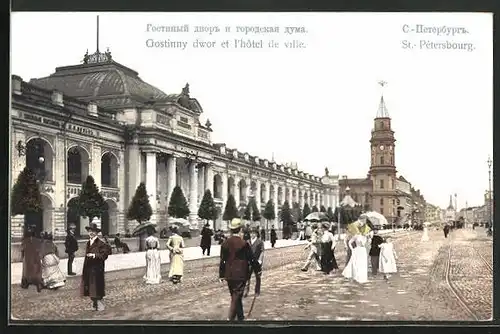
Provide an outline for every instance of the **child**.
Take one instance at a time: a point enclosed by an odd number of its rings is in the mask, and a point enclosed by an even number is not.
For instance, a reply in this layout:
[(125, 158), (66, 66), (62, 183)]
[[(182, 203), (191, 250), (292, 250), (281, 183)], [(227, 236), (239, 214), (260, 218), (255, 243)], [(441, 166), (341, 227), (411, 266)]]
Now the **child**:
[(389, 235), (385, 240), (379, 247), (381, 248), (379, 262), (379, 271), (384, 274), (384, 279), (387, 280), (389, 279), (391, 273), (396, 273), (397, 271), (396, 261), (397, 257), (392, 241), (392, 239)]

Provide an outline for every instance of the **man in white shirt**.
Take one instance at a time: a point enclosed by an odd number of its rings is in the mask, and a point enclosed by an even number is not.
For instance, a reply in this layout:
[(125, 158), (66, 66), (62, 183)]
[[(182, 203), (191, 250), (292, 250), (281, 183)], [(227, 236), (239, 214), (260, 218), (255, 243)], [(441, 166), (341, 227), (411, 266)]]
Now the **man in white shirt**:
[[(262, 268), (263, 261), (264, 255), (264, 242), (260, 238), (258, 228), (256, 228), (251, 230), (249, 243), (252, 249), (253, 254)], [(249, 277), (245, 288), (245, 292), (244, 297), (247, 297), (249, 292), (250, 286), (250, 281), (252, 273), (254, 273), (256, 281), (255, 286), (255, 295), (258, 296), (260, 295), (261, 275), (252, 269), (249, 274)]]

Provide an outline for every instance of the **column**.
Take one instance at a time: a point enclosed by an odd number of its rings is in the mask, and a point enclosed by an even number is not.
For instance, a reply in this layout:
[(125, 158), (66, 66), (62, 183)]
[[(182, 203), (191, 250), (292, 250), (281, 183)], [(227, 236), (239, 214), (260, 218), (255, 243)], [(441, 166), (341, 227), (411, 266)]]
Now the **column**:
[(223, 204), (222, 202), (222, 214), (224, 211), (225, 207), (228, 197), (228, 175), (225, 173), (221, 173), (221, 177), (222, 197)]
[(158, 207), (158, 211), (164, 211), (166, 206), (167, 186), (167, 177), (166, 166), (166, 162), (163, 157), (160, 162), (159, 160), (157, 166), (158, 170), (157, 171), (158, 174), (157, 181), (158, 197), (159, 195), (160, 206)]
[[(278, 185), (274, 185), (273, 187), (273, 191), (272, 198), (274, 206), (275, 214), (275, 221), (277, 222), (279, 218), (278, 215), (279, 211), (278, 213)], [(277, 225), (274, 226), (277, 227)]]
[(255, 198), (258, 210), (261, 211), (261, 182), (258, 180), (256, 180), (256, 191)]
[(119, 211), (117, 219), (118, 219), (117, 226), (117, 232), (123, 234), (128, 226), (128, 222), (125, 217), (126, 211), (128, 208), (128, 204), (125, 200), (126, 196), (125, 188), (126, 190), (125, 169), (125, 156), (124, 151), (120, 151), (119, 155), (118, 176), (118, 185), (119, 189), (120, 199), (118, 203), (118, 211)]
[(198, 174), (197, 172), (198, 182), (197, 181), (198, 186), (197, 190), (198, 196), (198, 203), (201, 203), (201, 201), (204, 195), (205, 189), (205, 166), (200, 164), (198, 166)]
[(290, 208), (294, 207), (293, 206), (293, 198), (292, 193), (293, 195), (293, 189), (292, 187), (288, 187), (288, 198), (287, 198)]
[(247, 205), (248, 203), (250, 198), (251, 190), (251, 179), (246, 179), (245, 182), (246, 186), (245, 191), (245, 201)]
[(304, 190), (300, 189), (298, 191), (299, 200), (299, 204), (301, 209), (302, 210), (304, 206)]
[(264, 200), (266, 205), (269, 200), (270, 198), (270, 188), (271, 184), (268, 182), (266, 182), (265, 185), (265, 189)]
[(149, 198), (150, 203), (153, 213), (150, 220), (151, 222), (156, 223), (157, 203), (156, 196), (157, 198), (157, 161), (155, 152), (146, 152), (146, 188)]
[[(96, 185), (100, 191), (102, 190), (101, 177), (101, 147), (95, 143), (91, 145), (89, 157), (89, 167), (88, 175), (92, 175), (94, 179)], [(91, 222), (94, 223), (100, 228), (102, 228), (101, 223), (101, 217), (95, 217)], [(54, 236), (55, 234), (54, 228), (55, 227), (53, 223), (52, 232)]]
[(169, 155), (167, 159), (167, 185), (166, 189), (167, 193), (166, 199), (167, 197), (167, 209), (168, 211), (168, 207), (173, 190), (175, 188), (177, 180), (176, 179), (176, 157), (172, 155)]
[(205, 185), (204, 186), (205, 190), (210, 190), (212, 194), (213, 197), (214, 195), (214, 178), (212, 166), (210, 164), (206, 164), (204, 170), (205, 175), (204, 176), (204, 181)]
[(192, 228), (196, 229), (198, 228), (197, 215), (198, 205), (197, 201), (198, 197), (198, 184), (197, 167), (195, 161), (191, 161), (189, 165), (189, 205), (190, 213), (189, 218)]
[(239, 179), (235, 178), (234, 177), (233, 192), (236, 205), (236, 208), (239, 209), (240, 201), (240, 192)]

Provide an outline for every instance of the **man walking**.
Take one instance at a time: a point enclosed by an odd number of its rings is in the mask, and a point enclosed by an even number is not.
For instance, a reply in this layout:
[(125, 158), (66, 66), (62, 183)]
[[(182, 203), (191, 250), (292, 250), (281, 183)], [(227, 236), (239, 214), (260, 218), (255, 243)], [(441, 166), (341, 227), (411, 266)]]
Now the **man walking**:
[(228, 321), (234, 321), (237, 317), (238, 321), (244, 321), (244, 316), (242, 300), (244, 292), (245, 286), (249, 278), (249, 267), (260, 276), (261, 274), (261, 267), (253, 255), (251, 247), (249, 243), (243, 240), (241, 231), (242, 225), (240, 218), (234, 218), (230, 224), (230, 236), (221, 246), (221, 250), (219, 272), (219, 278), (222, 283), (224, 279), (227, 283), (231, 297), (231, 301), (228, 316)]
[(445, 225), (444, 230), (443, 228), (445, 238), (447, 238), (448, 235), (450, 231), (450, 229), (449, 225)]
[(209, 223), (206, 223), (201, 232), (201, 241), (200, 246), (202, 249), (202, 253), (204, 256), (206, 251), (208, 257), (209, 256), (210, 256), (211, 243), (213, 234), (214, 234), (211, 228)]
[(320, 258), (318, 252), (318, 248), (320, 240), (319, 239), (319, 235), (318, 228), (316, 224), (315, 223), (312, 227), (313, 230), (308, 244), (305, 248), (310, 250), (305, 264), (304, 265), (301, 269), (301, 271), (308, 271), (309, 266), (314, 262), (317, 271), (321, 270), (320, 262)]
[(381, 250), (379, 246), (384, 242), (383, 238), (379, 235), (378, 234), (378, 229), (374, 229), (373, 232), (373, 236), (371, 240), (371, 247), (369, 253), (369, 254), (371, 261), (371, 266), (373, 276), (378, 274), (379, 264), (379, 260), (380, 252)]
[(271, 228), (270, 233), (270, 237), (271, 247), (274, 248), (275, 246), (275, 244), (277, 240), (277, 235), (276, 231), (274, 227), (274, 224)]
[(102, 303), (102, 299), (105, 295), (105, 280), (104, 276), (105, 270), (105, 261), (111, 253), (111, 247), (103, 241), (98, 238), (98, 234), (100, 230), (95, 223), (91, 223), (90, 226), (85, 227), (89, 234), (89, 240), (86, 246), (86, 251), (82, 274), (81, 289), (82, 296), (89, 297), (92, 301), (92, 310), (100, 311), (104, 310), (104, 304)]
[[(258, 228), (251, 231), (251, 238), (249, 242), (255, 259), (257, 259), (260, 268), (262, 268), (263, 261), (264, 255), (264, 242), (260, 238)], [(259, 273), (252, 268), (250, 268), (249, 278), (246, 287), (244, 297), (247, 297), (249, 293), (251, 277), (252, 273), (255, 274), (255, 281), (256, 279), (255, 288), (255, 296), (260, 296), (261, 277)]]
[(73, 263), (75, 256), (75, 254), (78, 249), (78, 243), (75, 236), (76, 225), (72, 224), (70, 224), (65, 241), (65, 251), (68, 255), (67, 270), (67, 274), (71, 276), (77, 275), (76, 274), (72, 268)]

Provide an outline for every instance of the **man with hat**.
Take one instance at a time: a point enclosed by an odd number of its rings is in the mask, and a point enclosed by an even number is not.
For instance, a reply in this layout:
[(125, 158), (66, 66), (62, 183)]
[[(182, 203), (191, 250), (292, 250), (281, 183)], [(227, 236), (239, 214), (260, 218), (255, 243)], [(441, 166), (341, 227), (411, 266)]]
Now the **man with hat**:
[(73, 262), (75, 257), (75, 254), (78, 249), (78, 243), (75, 236), (76, 225), (74, 224), (70, 224), (65, 241), (65, 251), (68, 255), (67, 270), (68, 275), (76, 275), (76, 274), (72, 269)]
[[(256, 228), (252, 229), (250, 233), (250, 240), (248, 241), (251, 247), (254, 257), (258, 262), (260, 267), (262, 267), (264, 255), (264, 242), (260, 238), (259, 230), (257, 226)], [(258, 296), (260, 295), (261, 278), (260, 274), (252, 268), (250, 268), (249, 278), (246, 287), (244, 297), (247, 297), (249, 292), (250, 286), (250, 282), (252, 273), (254, 273), (256, 281), (255, 284), (255, 295)]]
[(234, 321), (237, 317), (238, 321), (243, 321), (244, 317), (242, 300), (246, 284), (250, 275), (250, 269), (258, 275), (261, 275), (261, 266), (253, 254), (250, 244), (242, 239), (242, 224), (240, 218), (234, 218), (230, 224), (230, 237), (224, 241), (221, 247), (219, 274), (220, 281), (226, 280), (231, 296), (231, 300), (228, 317), (228, 321)]
[(89, 234), (89, 240), (86, 246), (85, 260), (83, 266), (81, 286), (81, 292), (82, 296), (91, 298), (92, 302), (92, 309), (95, 310), (100, 311), (104, 310), (104, 304), (102, 303), (102, 299), (105, 295), (105, 281), (104, 277), (105, 267), (105, 261), (111, 253), (111, 247), (105, 242), (98, 238), (98, 234), (100, 230), (95, 223), (91, 223), (89, 226), (85, 227)]

